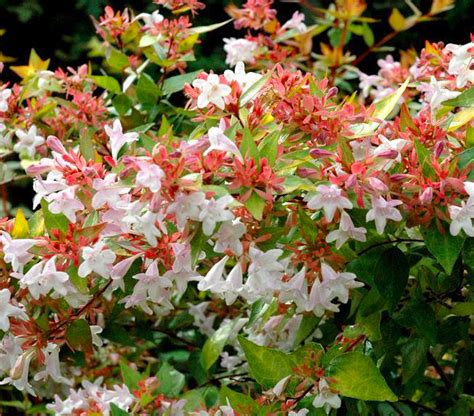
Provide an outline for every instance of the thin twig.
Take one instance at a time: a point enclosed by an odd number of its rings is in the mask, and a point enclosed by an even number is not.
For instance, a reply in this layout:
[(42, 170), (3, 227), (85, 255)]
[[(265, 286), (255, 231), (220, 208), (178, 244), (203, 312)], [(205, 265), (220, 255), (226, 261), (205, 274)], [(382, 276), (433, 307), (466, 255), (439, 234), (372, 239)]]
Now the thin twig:
[(398, 401), (405, 404), (409, 405), (407, 406), (412, 406), (423, 410), (437, 415), (443, 415), (444, 413), (435, 409), (429, 407), (420, 403), (415, 402), (410, 400), (404, 399), (402, 399)]
[(433, 366), (443, 382), (444, 383), (447, 390), (450, 390), (451, 386), (451, 383), (440, 365), (432, 354), (432, 353), (428, 351), (427, 355), (429, 363)]
[(395, 244), (407, 242), (424, 242), (424, 240), (418, 239), (410, 239), (398, 238), (394, 240), (386, 241), (374, 244), (364, 249), (358, 253), (358, 257), (362, 255), (368, 251), (379, 246), (391, 244)]

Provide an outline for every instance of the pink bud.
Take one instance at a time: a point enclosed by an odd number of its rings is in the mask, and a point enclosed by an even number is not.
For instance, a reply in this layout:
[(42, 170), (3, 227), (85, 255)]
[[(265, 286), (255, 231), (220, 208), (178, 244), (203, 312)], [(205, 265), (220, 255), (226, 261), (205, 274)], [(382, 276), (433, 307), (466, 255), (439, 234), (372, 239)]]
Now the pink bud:
[(338, 91), (338, 88), (336, 87), (331, 87), (328, 91), (326, 95), (326, 99), (329, 99), (337, 95)]
[(420, 203), (424, 205), (431, 203), (433, 196), (433, 191), (432, 187), (427, 187), (422, 193), (419, 197)]
[(311, 149), (310, 154), (314, 159), (329, 157), (334, 155), (333, 153), (325, 150), (324, 149), (314, 148), (315, 149)]
[(67, 154), (66, 150), (61, 142), (57, 137), (50, 135), (47, 139), (47, 144), (50, 149), (60, 154)]
[(391, 174), (390, 180), (394, 182), (399, 182), (403, 180), (406, 180), (409, 176), (410, 175), (402, 174), (393, 174), (392, 176)]
[(345, 187), (347, 188), (351, 188), (355, 186), (357, 182), (357, 175), (353, 174), (352, 173), (347, 179), (345, 183)]
[(390, 159), (394, 159), (398, 157), (399, 153), (399, 152), (393, 149), (385, 151), (376, 154), (377, 157), (381, 158)]
[(153, 212), (158, 212), (162, 204), (162, 199), (160, 193), (158, 192), (159, 193), (154, 193), (149, 205), (150, 210)]
[(297, 171), (297, 175), (303, 178), (314, 177), (316, 177), (318, 173), (319, 172), (315, 169), (305, 168), (298, 168)]
[(27, 167), (26, 172), (28, 175), (32, 176), (36, 176), (41, 175), (50, 171), (54, 168), (54, 161), (51, 159), (42, 159), (39, 162), (34, 164)]
[(369, 177), (368, 179), (369, 185), (373, 190), (381, 192), (385, 192), (388, 191), (388, 187), (386, 186), (384, 182), (383, 183), (380, 179), (373, 177)]
[(444, 149), (444, 143), (443, 141), (439, 141), (435, 144), (434, 149), (434, 153), (436, 158), (439, 158), (442, 153)]

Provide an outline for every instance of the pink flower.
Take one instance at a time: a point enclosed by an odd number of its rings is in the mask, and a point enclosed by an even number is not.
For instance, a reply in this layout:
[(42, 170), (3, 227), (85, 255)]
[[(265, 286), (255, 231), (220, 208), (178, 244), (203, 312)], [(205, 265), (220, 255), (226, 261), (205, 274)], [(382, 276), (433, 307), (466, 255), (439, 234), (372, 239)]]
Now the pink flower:
[(371, 196), (372, 209), (369, 210), (366, 216), (366, 221), (375, 221), (377, 231), (379, 234), (383, 234), (388, 219), (395, 221), (401, 221), (402, 219), (401, 213), (394, 207), (402, 204), (402, 201), (398, 200), (393, 200), (387, 201), (382, 197), (377, 197)]
[(333, 184), (329, 186), (325, 185), (321, 185), (316, 188), (318, 194), (309, 199), (307, 205), (309, 209), (318, 210), (322, 208), (327, 219), (330, 223), (333, 219), (337, 209), (351, 209), (353, 206), (350, 200), (342, 195), (342, 189)]
[(109, 138), (111, 149), (113, 159), (116, 160), (121, 149), (126, 143), (130, 143), (138, 140), (139, 136), (136, 132), (123, 133), (123, 129), (120, 120), (116, 119), (113, 124), (112, 128), (106, 125), (105, 127), (105, 131)]

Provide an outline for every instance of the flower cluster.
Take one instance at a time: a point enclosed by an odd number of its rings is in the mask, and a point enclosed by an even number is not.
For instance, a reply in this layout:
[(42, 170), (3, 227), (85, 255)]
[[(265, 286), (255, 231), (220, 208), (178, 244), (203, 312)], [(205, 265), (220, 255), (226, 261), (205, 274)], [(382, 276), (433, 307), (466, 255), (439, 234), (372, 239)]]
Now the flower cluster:
[[(223, 72), (184, 73), (200, 34), (214, 28), (192, 26), (190, 17), (203, 7), (202, 2), (156, 0), (160, 8), (151, 13), (114, 12), (109, 6), (97, 24), (106, 67), (123, 81), (109, 75), (92, 75), (89, 66), (52, 72), (34, 52), (28, 67), (15, 67), (23, 83), (0, 89), (0, 107), (2, 155), (18, 155), (35, 193), (27, 220), (22, 209), (0, 221), (0, 383), (32, 397), (32, 402), (57, 415), (111, 414), (204, 415), (269, 414), (301, 416), (338, 409), (376, 414), (379, 402), (403, 401), (428, 410), (438, 403), (436, 395), (421, 399), (420, 382), (435, 388), (459, 367), (455, 360), (469, 360), (466, 337), (472, 302), (467, 275), (473, 270), (474, 204), (472, 92), (474, 45), (430, 44), (411, 62), (396, 62), (392, 56), (379, 60), (378, 75), (359, 74), (361, 91), (345, 97), (340, 65), (327, 77), (320, 77), (317, 63), (307, 72), (285, 59), (311, 55), (311, 37), (300, 11), (280, 25), (272, 0), (249, 0), (240, 8), (228, 7), (236, 28), (248, 29), (246, 38), (225, 38), (228, 69)], [(358, 25), (366, 6), (363, 2), (338, 1), (328, 15)], [(457, 329), (452, 344), (442, 338), (452, 325)], [(182, 91), (185, 105), (179, 108), (170, 97)], [(443, 396), (441, 406), (459, 406)], [(440, 355), (446, 369), (441, 371), (434, 355)], [(147, 68), (159, 66), (159, 80)], [(456, 378), (457, 388), (468, 381)]]

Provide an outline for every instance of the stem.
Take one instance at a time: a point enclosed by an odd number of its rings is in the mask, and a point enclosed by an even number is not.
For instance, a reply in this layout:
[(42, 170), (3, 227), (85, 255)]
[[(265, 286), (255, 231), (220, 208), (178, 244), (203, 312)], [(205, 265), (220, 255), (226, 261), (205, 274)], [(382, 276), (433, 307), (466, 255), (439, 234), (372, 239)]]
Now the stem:
[(171, 338), (172, 338), (185, 344), (191, 347), (196, 348), (197, 346), (193, 343), (169, 331), (160, 329), (152, 328), (153, 331), (159, 332), (164, 334)]
[(399, 32), (397, 31), (392, 31), (394, 32), (390, 32), (360, 55), (351, 63), (354, 66), (356, 66), (368, 56), (376, 49), (380, 47), (389, 41), (396, 36)]
[(402, 399), (398, 401), (405, 404), (409, 405), (407, 406), (412, 406), (423, 410), (437, 415), (443, 415), (444, 413), (435, 409), (429, 407), (419, 403), (410, 400), (404, 399)]
[(58, 323), (54, 328), (50, 330), (49, 335), (53, 334), (66, 325), (72, 320), (70, 319), (75, 319), (82, 315), (95, 301), (97, 299), (103, 294), (112, 283), (112, 279), (110, 279), (99, 291), (95, 293), (93, 297), (83, 306), (77, 311), (61, 322)]
[(395, 244), (407, 242), (424, 242), (424, 240), (418, 239), (410, 239), (399, 238), (390, 241), (386, 241), (374, 244), (364, 249), (358, 253), (358, 256), (360, 256), (374, 248), (378, 247), (379, 246), (391, 244)]
[(427, 355), (429, 363), (433, 366), (443, 382), (444, 383), (447, 390), (450, 390), (451, 386), (451, 384), (448, 378), (440, 365), (430, 351), (429, 353), (428, 351)]
[(198, 387), (202, 387), (220, 380), (228, 378), (243, 377), (249, 376), (248, 375), (247, 371), (246, 373), (222, 375), (217, 377), (215, 377), (207, 381)]

